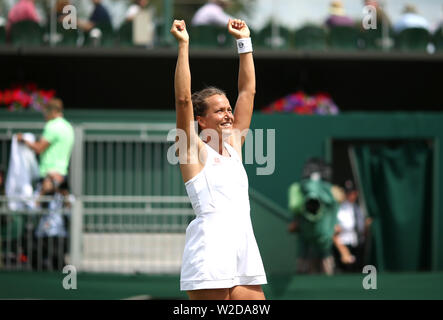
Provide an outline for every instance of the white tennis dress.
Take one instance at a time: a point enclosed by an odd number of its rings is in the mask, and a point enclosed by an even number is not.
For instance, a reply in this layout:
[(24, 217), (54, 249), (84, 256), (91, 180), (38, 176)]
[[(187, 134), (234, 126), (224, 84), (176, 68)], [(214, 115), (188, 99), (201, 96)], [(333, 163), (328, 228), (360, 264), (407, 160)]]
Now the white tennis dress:
[(250, 211), (247, 175), (238, 154), (229, 144), (225, 143), (226, 148), (231, 156), (227, 157), (221, 155), (205, 144), (207, 151), (207, 159), (203, 170), (194, 177), (185, 183), (186, 189), (196, 216), (186, 229), (186, 240), (182, 263), (180, 285), (181, 291), (216, 288), (230, 288), (237, 285), (253, 285), (266, 284), (267, 281), (262, 261), (253, 231), (250, 216)]

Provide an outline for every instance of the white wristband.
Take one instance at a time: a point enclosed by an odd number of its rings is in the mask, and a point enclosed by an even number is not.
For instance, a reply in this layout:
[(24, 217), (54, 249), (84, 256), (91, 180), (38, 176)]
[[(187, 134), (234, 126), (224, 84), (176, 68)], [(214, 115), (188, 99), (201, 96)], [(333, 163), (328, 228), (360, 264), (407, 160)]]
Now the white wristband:
[(236, 40), (237, 44), (238, 54), (242, 54), (251, 52), (253, 51), (251, 38), (241, 38), (243, 39), (238, 39)]

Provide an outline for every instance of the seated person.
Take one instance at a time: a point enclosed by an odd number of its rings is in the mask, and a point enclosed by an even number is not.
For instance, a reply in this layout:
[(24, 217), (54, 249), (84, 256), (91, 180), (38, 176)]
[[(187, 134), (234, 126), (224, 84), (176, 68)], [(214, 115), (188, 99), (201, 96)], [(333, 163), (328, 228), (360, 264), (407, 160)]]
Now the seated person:
[(354, 26), (354, 22), (350, 17), (346, 16), (345, 10), (342, 2), (338, 0), (335, 0), (331, 2), (329, 12), (331, 13), (325, 22), (326, 26), (330, 27), (339, 26)]
[(129, 7), (127, 11), (126, 10), (125, 19), (126, 21), (130, 21), (134, 20), (135, 16), (142, 10), (147, 8), (150, 2), (150, 0), (134, 0), (133, 4), (130, 6)]
[(344, 188), (344, 198), (341, 202), (337, 216), (339, 227), (339, 231), (334, 240), (335, 244), (334, 250), (334, 254), (336, 262), (337, 270), (341, 272), (361, 272), (364, 265), (365, 247), (365, 243), (372, 219), (365, 216), (364, 212), (358, 201), (358, 191), (352, 180), (346, 180)]
[(234, 19), (224, 11), (231, 4), (230, 0), (209, 0), (206, 4), (199, 9), (197, 11), (192, 19), (191, 23), (193, 26), (206, 25), (212, 25), (224, 27), (227, 26), (229, 19)]
[(86, 32), (88, 32), (92, 29), (97, 25), (99, 24), (106, 25), (112, 25), (110, 16), (107, 9), (102, 5), (101, 0), (91, 0), (94, 4), (94, 9), (88, 21), (80, 20), (79, 19), (78, 24), (79, 28)]
[(37, 13), (35, 5), (35, 0), (20, 0), (10, 9), (8, 16), (8, 20), (6, 26), (6, 30), (9, 34), (12, 25), (18, 22), (29, 20), (39, 23), (41, 20)]
[(419, 15), (417, 9), (412, 5), (409, 4), (404, 7), (403, 14), (400, 19), (394, 25), (394, 30), (397, 34), (404, 30), (410, 28), (422, 28), (430, 31), (430, 27), (429, 23), (423, 16)]

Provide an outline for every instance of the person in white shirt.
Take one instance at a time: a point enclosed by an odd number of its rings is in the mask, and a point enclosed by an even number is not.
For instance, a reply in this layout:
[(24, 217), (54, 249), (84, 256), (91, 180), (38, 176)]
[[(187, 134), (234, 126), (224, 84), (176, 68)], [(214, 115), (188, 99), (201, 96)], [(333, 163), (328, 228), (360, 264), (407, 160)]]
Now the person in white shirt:
[(213, 25), (225, 27), (230, 19), (233, 18), (225, 12), (225, 9), (230, 6), (231, 3), (230, 0), (209, 0), (206, 4), (199, 9), (197, 11), (192, 19), (191, 23), (193, 26), (206, 25)]
[(151, 0), (135, 0), (132, 5), (130, 5), (126, 12), (125, 17), (126, 20), (128, 21), (132, 21), (135, 17), (140, 11), (140, 10), (144, 9), (149, 5), (150, 1)]
[(404, 7), (403, 14), (400, 19), (395, 23), (393, 27), (395, 32), (399, 33), (404, 30), (410, 28), (422, 28), (430, 31), (430, 24), (423, 16), (419, 15), (417, 10), (415, 6), (409, 4)]
[(338, 271), (353, 272), (362, 271), (361, 269), (363, 265), (365, 244), (367, 237), (368, 229), (372, 221), (371, 218), (365, 217), (364, 213), (357, 201), (358, 199), (358, 191), (351, 180), (347, 180), (345, 184), (345, 199), (341, 202), (339, 210), (337, 214), (338, 226), (338, 231), (334, 239), (335, 246), (334, 249), (334, 254), (336, 262), (336, 267)]
[[(242, 163), (242, 146), (246, 140), (244, 134), (249, 128), (252, 116), (256, 86), (255, 72), (249, 28), (243, 20), (230, 20), (227, 26), (229, 33), (236, 39), (239, 54), (238, 95), (234, 112), (226, 95), (219, 89), (212, 87), (191, 94), (191, 76), (189, 64), (189, 37), (184, 20), (175, 20), (171, 28), (171, 32), (178, 42), (178, 54), (174, 80), (176, 112), (177, 140), (176, 146), (183, 180), (196, 217), (187, 227), (180, 279), (180, 289), (186, 292), (191, 300), (209, 299), (214, 300), (265, 300), (261, 285), (267, 283), (265, 272), (251, 223), (247, 175)], [(195, 129), (194, 120), (198, 123), (200, 136)]]

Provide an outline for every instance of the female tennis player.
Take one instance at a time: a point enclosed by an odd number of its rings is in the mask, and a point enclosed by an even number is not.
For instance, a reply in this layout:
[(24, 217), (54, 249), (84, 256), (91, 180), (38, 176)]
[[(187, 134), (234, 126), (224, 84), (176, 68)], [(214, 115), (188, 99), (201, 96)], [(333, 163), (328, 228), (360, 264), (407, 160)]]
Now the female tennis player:
[[(234, 112), (223, 90), (212, 87), (204, 89), (191, 95), (191, 77), (189, 63), (189, 37), (184, 20), (175, 20), (170, 30), (178, 42), (178, 56), (175, 74), (176, 125), (178, 130), (186, 133), (186, 146), (178, 145), (181, 173), (196, 217), (189, 225), (186, 231), (186, 240), (182, 263), (180, 286), (181, 290), (186, 292), (191, 300), (209, 299), (214, 300), (240, 299), (245, 300), (266, 299), (260, 285), (267, 283), (262, 261), (251, 224), (247, 176), (241, 160), (241, 149), (245, 139), (243, 134), (249, 127), (252, 115), (255, 90), (255, 73), (249, 27), (241, 20), (230, 20), (227, 27), (230, 34), (236, 38), (239, 55), (238, 94)], [(194, 121), (198, 121), (199, 136), (194, 127)]]

